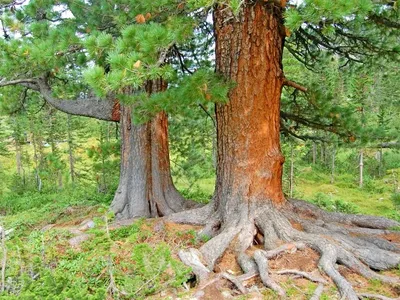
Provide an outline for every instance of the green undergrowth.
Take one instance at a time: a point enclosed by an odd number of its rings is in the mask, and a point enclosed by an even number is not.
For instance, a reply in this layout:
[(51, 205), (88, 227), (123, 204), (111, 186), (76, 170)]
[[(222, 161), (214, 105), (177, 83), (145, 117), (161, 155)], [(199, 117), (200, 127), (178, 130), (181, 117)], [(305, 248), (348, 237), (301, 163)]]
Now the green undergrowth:
[[(168, 289), (179, 289), (183, 291), (182, 284), (188, 280), (191, 271), (176, 258), (174, 245), (168, 241), (181, 241), (175, 247), (190, 246), (195, 241), (194, 232), (182, 231), (175, 233), (182, 237), (172, 237), (163, 227), (157, 234), (152, 228), (151, 221), (138, 220), (131, 225), (115, 229), (111, 227), (113, 216), (106, 211), (108, 206), (91, 200), (84, 200), (79, 203), (77, 199), (73, 206), (64, 206), (62, 201), (55, 204), (51, 201), (42, 207), (32, 207), (26, 211), (17, 211), (1, 218), (1, 222), (6, 229), (14, 229), (6, 243), (7, 249), (7, 258), (5, 292), (0, 294), (1, 299), (142, 299), (149, 295)], [(94, 220), (95, 226), (84, 233), (89, 238), (78, 245), (71, 245), (71, 239), (77, 236), (73, 229), (79, 228), (79, 223), (89, 217)], [(52, 223), (51, 227), (45, 226)]]
[(388, 174), (382, 178), (370, 178), (366, 177), (362, 189), (358, 185), (358, 178), (349, 174), (342, 174), (336, 175), (333, 185), (330, 182), (330, 175), (316, 168), (308, 167), (303, 167), (296, 175), (295, 180), (294, 197), (312, 202), (329, 211), (336, 211), (346, 213), (355, 213), (384, 216), (390, 218), (395, 219), (400, 221), (400, 214), (398, 209), (395, 205), (398, 196), (394, 192), (392, 174), (392, 170), (387, 172)]
[[(155, 220), (137, 220), (131, 225), (115, 229), (111, 225), (114, 217), (106, 212), (114, 194), (100, 194), (94, 186), (76, 186), (57, 190), (45, 190), (41, 193), (33, 192), (26, 192), (20, 195), (5, 195), (0, 200), (0, 225), (13, 230), (7, 241), (6, 291), (0, 295), (1, 299), (142, 299), (150, 297), (160, 299), (188, 296), (184, 283), (191, 277), (191, 271), (181, 263), (176, 254), (180, 248), (198, 247), (209, 239), (206, 235), (197, 240), (195, 228), (181, 227), (172, 231), (163, 227), (156, 229)], [(399, 213), (400, 200), (393, 189), (393, 175), (400, 172), (391, 170), (382, 178), (365, 178), (364, 187), (359, 189), (356, 177), (346, 173), (335, 176), (335, 182), (331, 185), (329, 172), (319, 168), (303, 167), (296, 172), (294, 194), (295, 198), (305, 199), (329, 211), (380, 215), (400, 220)], [(191, 185), (183, 180), (177, 182), (177, 186), (185, 197), (204, 203), (210, 201), (214, 188), (214, 178), (204, 178)], [(289, 279), (281, 282), (291, 299), (305, 299), (310, 297), (317, 286), (312, 283)], [(89, 237), (77, 247), (70, 246), (70, 240), (76, 236), (70, 228), (78, 228), (83, 220), (94, 219), (95, 227), (85, 232)], [(389, 295), (378, 282), (368, 282), (366, 291)], [(333, 286), (325, 290), (321, 299), (335, 299), (337, 291)], [(277, 299), (271, 290), (260, 287), (265, 299)]]
[[(400, 221), (400, 193), (393, 193), (394, 188), (393, 184), (396, 180), (400, 181), (400, 170), (396, 169), (388, 170), (386, 176), (379, 178), (371, 178), (367, 176), (364, 179), (364, 187), (359, 189), (357, 176), (346, 173), (335, 175), (334, 184), (330, 184), (331, 176), (328, 171), (318, 167), (308, 167), (300, 167), (295, 176), (294, 198), (306, 200), (311, 202), (326, 210), (347, 213), (378, 215), (398, 220)], [(176, 184), (181, 193), (187, 198), (203, 203), (207, 203), (211, 199), (215, 186), (215, 178), (211, 177), (206, 179), (199, 179), (195, 185), (190, 185), (183, 179), (177, 181)], [(394, 173), (397, 177), (393, 178)]]

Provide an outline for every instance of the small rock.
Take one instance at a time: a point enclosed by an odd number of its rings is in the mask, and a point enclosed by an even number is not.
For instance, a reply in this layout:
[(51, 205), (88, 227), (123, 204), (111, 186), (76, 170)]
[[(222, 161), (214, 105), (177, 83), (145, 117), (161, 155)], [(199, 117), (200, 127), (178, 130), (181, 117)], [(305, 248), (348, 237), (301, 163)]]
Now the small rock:
[(193, 299), (198, 300), (196, 299), (201, 299), (205, 294), (206, 293), (202, 290), (201, 290), (197, 292), (193, 295), (195, 297), (191, 299)]
[(89, 219), (82, 221), (78, 229), (81, 231), (85, 231), (91, 228), (94, 228), (95, 226), (95, 224), (93, 220)]
[(89, 239), (90, 237), (90, 235), (88, 234), (82, 233), (84, 234), (78, 235), (75, 237), (70, 239), (69, 242), (70, 245), (75, 248), (79, 247), (81, 243)]

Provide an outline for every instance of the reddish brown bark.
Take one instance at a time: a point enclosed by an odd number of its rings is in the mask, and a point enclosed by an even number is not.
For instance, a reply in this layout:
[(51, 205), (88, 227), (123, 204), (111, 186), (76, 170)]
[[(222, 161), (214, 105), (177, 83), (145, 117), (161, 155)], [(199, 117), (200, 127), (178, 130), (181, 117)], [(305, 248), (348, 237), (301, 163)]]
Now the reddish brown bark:
[(121, 109), (120, 104), (118, 100), (115, 100), (115, 101), (112, 108), (111, 120), (117, 122), (121, 121), (120, 120)]
[(237, 84), (229, 95), (229, 103), (225, 105), (217, 105), (216, 110), (217, 119), (218, 157), (216, 196), (217, 201), (224, 202), (233, 197), (242, 201), (271, 201), (276, 204), (280, 204), (285, 201), (282, 190), (282, 167), (284, 160), (280, 148), (280, 96), (283, 83), (282, 60), (282, 52), (285, 34), (282, 22), (282, 7), (269, 2), (259, 1), (245, 4), (238, 16), (234, 16), (230, 10), (220, 4), (215, 10), (214, 17), (216, 40), (216, 71)]
[[(172, 180), (170, 170), (168, 136), (168, 120), (167, 115), (163, 112), (159, 113), (150, 121), (141, 125), (134, 125), (131, 120), (132, 108), (125, 105), (121, 105), (121, 137), (122, 141), (121, 152), (121, 166), (120, 183), (113, 201), (111, 208), (116, 214), (118, 219), (124, 219), (138, 217), (152, 217), (168, 215), (183, 210), (192, 206), (192, 203), (183, 199), (174, 186)], [(146, 90), (149, 93), (157, 92), (165, 90), (167, 86), (165, 82), (161, 80), (155, 80), (147, 83)]]
[[(264, 285), (274, 290), (281, 297), (286, 293), (268, 274), (268, 260), (286, 249), (302, 249), (306, 244), (321, 254), (319, 265), (337, 286), (342, 298), (354, 300), (359, 298), (349, 282), (336, 270), (336, 263), (340, 263), (366, 277), (378, 279), (390, 283), (397, 282), (398, 278), (389, 278), (373, 272), (366, 266), (379, 270), (396, 267), (400, 261), (397, 246), (384, 240), (363, 236), (362, 232), (368, 235), (378, 233), (373, 228), (389, 228), (399, 222), (374, 217), (325, 212), (307, 202), (297, 201), (286, 202), (282, 192), (282, 165), (284, 160), (280, 150), (280, 95), (284, 79), (281, 66), (284, 37), (282, 6), (285, 1), (244, 1), (240, 13), (235, 17), (227, 6), (217, 6), (214, 11), (214, 20), (216, 39), (216, 70), (230, 80), (236, 82), (236, 87), (230, 92), (228, 105), (216, 105), (218, 148), (218, 160), (216, 192), (212, 203), (202, 208), (174, 215), (170, 219), (180, 222), (205, 225), (200, 234), (213, 237), (198, 250), (181, 251), (179, 255), (183, 262), (191, 267), (200, 280), (208, 280), (219, 258), (230, 248), (245, 275), (228, 277), (244, 294), (247, 290), (240, 281), (258, 274)], [(258, 250), (249, 255), (255, 239), (264, 244), (266, 251)], [(360, 236), (354, 237), (348, 231), (351, 224), (369, 228), (353, 228)], [(294, 220), (303, 230), (297, 230), (292, 224)], [(310, 211), (318, 214), (310, 220)]]

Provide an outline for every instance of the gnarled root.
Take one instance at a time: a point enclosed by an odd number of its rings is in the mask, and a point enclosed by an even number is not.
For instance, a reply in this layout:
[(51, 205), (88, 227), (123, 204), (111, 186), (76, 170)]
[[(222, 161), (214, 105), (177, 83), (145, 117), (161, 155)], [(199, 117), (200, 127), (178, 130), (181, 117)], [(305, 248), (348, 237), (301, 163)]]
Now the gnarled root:
[[(336, 285), (342, 299), (357, 300), (365, 295), (356, 293), (350, 282), (336, 269), (336, 262), (341, 264), (365, 277), (372, 278), (391, 284), (400, 283), (399, 278), (381, 275), (372, 270), (384, 270), (396, 267), (400, 262), (400, 249), (398, 244), (389, 241), (379, 236), (390, 232), (389, 227), (398, 226), (397, 222), (378, 217), (355, 215), (348, 215), (324, 212), (311, 204), (300, 201), (296, 201), (280, 209), (276, 208), (271, 204), (259, 205), (253, 209), (251, 204), (238, 214), (236, 208), (235, 213), (219, 218), (223, 214), (213, 213), (204, 207), (199, 210), (207, 211), (211, 221), (205, 227), (207, 232), (213, 232), (213, 237), (196, 252), (192, 249), (185, 254), (180, 255), (185, 264), (191, 266), (200, 280), (200, 285), (211, 275), (218, 260), (224, 253), (228, 247), (234, 250), (237, 260), (244, 274), (236, 277), (226, 273), (214, 277), (213, 281), (224, 278), (233, 283), (242, 294), (247, 292), (244, 281), (259, 275), (264, 285), (277, 292), (279, 296), (284, 296), (285, 292), (282, 288), (273, 278), (269, 269), (269, 261), (282, 253), (304, 249), (306, 245), (320, 253), (319, 267)], [(327, 281), (320, 276), (315, 276), (299, 270), (282, 270), (274, 273), (278, 275), (291, 274), (303, 277), (319, 284), (311, 299), (318, 299), (322, 292)], [(246, 251), (254, 245), (255, 240), (264, 244), (264, 250)], [(194, 253), (195, 259), (187, 259)]]

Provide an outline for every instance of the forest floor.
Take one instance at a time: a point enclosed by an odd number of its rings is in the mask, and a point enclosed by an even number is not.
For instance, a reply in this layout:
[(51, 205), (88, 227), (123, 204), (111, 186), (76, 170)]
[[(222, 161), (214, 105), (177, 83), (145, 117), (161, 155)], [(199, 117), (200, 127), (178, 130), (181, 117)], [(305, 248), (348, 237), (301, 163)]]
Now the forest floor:
[[(89, 299), (89, 295), (99, 295), (92, 299), (208, 299), (212, 300), (225, 299), (278, 299), (277, 295), (269, 289), (265, 288), (259, 278), (255, 277), (245, 283), (250, 293), (243, 296), (232, 283), (224, 279), (212, 281), (205, 287), (194, 286), (190, 271), (178, 260), (178, 250), (190, 248), (198, 248), (206, 241), (195, 238), (198, 227), (171, 223), (162, 219), (134, 220), (123, 223), (114, 222), (107, 212), (106, 206), (85, 204), (70, 205), (55, 198), (43, 206), (0, 217), (6, 229), (14, 229), (7, 242), (8, 252), (6, 266), (6, 273), (10, 279), (6, 283), (6, 290), (21, 293), (16, 298), (0, 293), (0, 299), (39, 299), (46, 296), (50, 299), (67, 299), (70, 294), (75, 295), (72, 299)], [(297, 276), (289, 275), (278, 275), (277, 272), (286, 269), (296, 269), (323, 278), (329, 282), (326, 286), (321, 299), (340, 299), (335, 286), (317, 267), (319, 256), (315, 251), (307, 248), (303, 250), (291, 251), (282, 254), (270, 261), (270, 271), (272, 276), (286, 291), (289, 299), (310, 299), (318, 284)], [(340, 265), (339, 270), (353, 285), (358, 293), (378, 294), (393, 298), (400, 298), (400, 287), (391, 286), (376, 280), (367, 280)], [(233, 253), (227, 251), (216, 266), (215, 271), (236, 275), (241, 273)], [(400, 269), (382, 273), (391, 276), (400, 276)], [(248, 251), (254, 251), (260, 247), (255, 245)], [(79, 288), (81, 294), (76, 294), (75, 288)]]
[[(0, 293), (0, 299), (203, 299), (278, 299), (277, 294), (264, 286), (259, 278), (254, 277), (244, 283), (251, 293), (244, 295), (229, 281), (223, 278), (213, 280), (206, 286), (195, 286), (191, 272), (178, 258), (178, 250), (199, 247), (207, 241), (196, 237), (198, 227), (167, 222), (162, 219), (136, 220), (121, 224), (115, 223), (107, 211), (112, 195), (101, 196), (92, 188), (79, 187), (46, 193), (31, 193), (0, 200), (0, 226), (13, 231), (9, 233), (6, 243), (7, 255), (4, 261), (4, 249), (0, 244), (0, 262), (5, 261), (5, 293)], [(304, 167), (298, 166), (295, 178), (294, 197), (310, 201), (323, 208), (333, 211), (379, 215), (400, 220), (400, 214), (390, 199), (395, 186), (400, 180), (400, 169), (389, 170), (381, 179), (366, 179), (362, 189), (357, 186), (357, 175), (341, 174), (335, 175), (335, 182), (331, 185), (329, 172), (315, 167)], [(306, 272), (328, 281), (321, 299), (340, 299), (335, 285), (317, 268), (319, 256), (314, 250), (307, 248), (303, 250), (285, 252), (270, 261), (271, 277), (283, 287), (289, 299), (310, 299), (318, 285), (304, 278), (292, 275), (279, 275), (278, 271), (289, 269)], [(400, 299), (400, 287), (392, 286), (376, 280), (368, 280), (339, 265), (339, 270), (353, 285), (358, 293), (379, 294), (391, 298)], [(233, 252), (227, 251), (216, 266), (215, 271), (235, 275), (241, 274)], [(201, 191), (197, 200), (204, 201), (214, 190), (214, 178), (208, 178), (198, 181), (197, 190)], [(383, 273), (390, 276), (400, 277), (400, 268)], [(188, 188), (184, 182), (178, 182), (178, 186), (182, 191)], [(8, 160), (3, 162), (3, 167), (14, 168)], [(260, 246), (254, 245), (249, 251), (255, 251)], [(385, 239), (392, 240), (394, 236), (386, 235)]]

